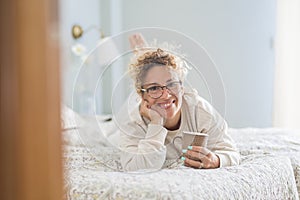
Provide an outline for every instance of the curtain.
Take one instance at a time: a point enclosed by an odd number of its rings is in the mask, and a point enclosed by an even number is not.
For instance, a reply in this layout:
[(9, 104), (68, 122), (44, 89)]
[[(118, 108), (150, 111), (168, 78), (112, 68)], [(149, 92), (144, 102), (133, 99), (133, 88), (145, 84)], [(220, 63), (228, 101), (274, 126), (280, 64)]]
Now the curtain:
[(275, 76), (274, 80), (273, 125), (277, 127), (296, 129), (300, 129), (300, 0), (277, 0), (277, 22), (275, 44)]

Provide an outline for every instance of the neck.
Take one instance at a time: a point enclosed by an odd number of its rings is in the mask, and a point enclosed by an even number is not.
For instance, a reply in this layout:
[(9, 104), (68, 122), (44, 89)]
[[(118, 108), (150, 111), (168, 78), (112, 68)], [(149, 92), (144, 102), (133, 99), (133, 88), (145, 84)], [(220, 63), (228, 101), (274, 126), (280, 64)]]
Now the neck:
[(173, 118), (166, 120), (164, 127), (168, 129), (169, 130), (175, 130), (179, 129), (181, 122), (181, 109)]

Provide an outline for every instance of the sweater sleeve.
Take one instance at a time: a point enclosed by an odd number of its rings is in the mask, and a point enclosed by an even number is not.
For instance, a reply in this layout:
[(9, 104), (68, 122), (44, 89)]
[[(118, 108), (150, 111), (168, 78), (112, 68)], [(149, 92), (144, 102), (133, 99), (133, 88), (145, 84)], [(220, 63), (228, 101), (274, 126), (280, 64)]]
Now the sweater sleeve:
[(229, 135), (227, 130), (228, 130), (227, 124), (225, 120), (215, 111), (212, 116), (212, 120), (210, 122), (210, 126), (207, 132), (208, 135), (209, 133), (209, 138), (207, 147), (217, 155), (220, 159), (220, 167), (230, 166), (239, 164), (240, 157), (238, 152), (232, 139)]
[[(228, 133), (228, 128), (227, 123), (225, 120), (211, 104), (201, 97), (195, 93), (189, 94), (186, 98), (189, 104), (189, 109), (193, 116), (195, 116), (196, 123), (196, 131), (208, 134), (209, 135), (207, 144), (207, 148), (211, 151), (215, 153), (220, 159), (220, 167), (230, 166), (239, 164), (240, 156), (238, 151), (232, 139)], [(193, 117), (189, 120), (193, 121)]]
[(121, 153), (121, 163), (124, 171), (151, 170), (156, 170), (161, 169), (164, 163), (166, 156), (166, 147), (164, 144), (165, 139), (167, 134), (167, 130), (163, 126), (159, 125), (149, 124), (146, 131), (138, 125), (136, 124), (130, 124), (130, 125), (122, 129), (121, 134), (120, 148), (122, 152)]

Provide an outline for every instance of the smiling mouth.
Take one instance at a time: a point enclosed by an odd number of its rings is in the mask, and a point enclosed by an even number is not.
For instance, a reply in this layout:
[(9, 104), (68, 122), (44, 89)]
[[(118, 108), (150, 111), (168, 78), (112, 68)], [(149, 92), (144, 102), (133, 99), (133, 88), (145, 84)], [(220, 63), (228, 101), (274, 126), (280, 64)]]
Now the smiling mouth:
[(161, 108), (166, 109), (170, 108), (172, 105), (173, 104), (177, 101), (175, 100), (173, 100), (167, 103), (160, 103), (158, 104)]

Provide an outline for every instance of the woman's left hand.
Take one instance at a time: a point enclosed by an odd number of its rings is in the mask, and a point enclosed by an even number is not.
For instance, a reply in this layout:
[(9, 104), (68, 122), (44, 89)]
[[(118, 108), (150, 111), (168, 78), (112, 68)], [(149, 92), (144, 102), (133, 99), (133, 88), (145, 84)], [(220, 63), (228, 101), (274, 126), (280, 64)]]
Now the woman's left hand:
[(192, 146), (192, 148), (187, 150), (185, 154), (184, 152), (184, 164), (187, 166), (195, 168), (202, 168), (209, 169), (216, 168), (220, 167), (220, 160), (218, 156), (214, 153), (208, 150), (207, 148), (199, 146)]

